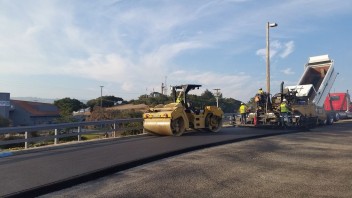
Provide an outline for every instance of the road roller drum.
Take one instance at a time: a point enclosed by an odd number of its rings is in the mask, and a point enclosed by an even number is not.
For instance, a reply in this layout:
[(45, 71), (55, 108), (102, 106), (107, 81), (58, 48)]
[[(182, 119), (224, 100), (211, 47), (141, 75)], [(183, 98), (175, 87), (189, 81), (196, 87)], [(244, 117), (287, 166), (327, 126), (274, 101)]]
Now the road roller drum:
[[(143, 115), (144, 122), (143, 123), (143, 128), (144, 132), (158, 135), (179, 136), (183, 134), (187, 129), (203, 129), (214, 132), (218, 132), (222, 128), (222, 123), (223, 111), (219, 108), (215, 106), (205, 106), (201, 111), (194, 112), (187, 101), (187, 95), (189, 91), (200, 87), (201, 85), (189, 85), (174, 86), (173, 89), (174, 102), (163, 106), (158, 105), (158, 108), (151, 108), (145, 113)], [(181, 90), (179, 93), (176, 99), (176, 90)]]

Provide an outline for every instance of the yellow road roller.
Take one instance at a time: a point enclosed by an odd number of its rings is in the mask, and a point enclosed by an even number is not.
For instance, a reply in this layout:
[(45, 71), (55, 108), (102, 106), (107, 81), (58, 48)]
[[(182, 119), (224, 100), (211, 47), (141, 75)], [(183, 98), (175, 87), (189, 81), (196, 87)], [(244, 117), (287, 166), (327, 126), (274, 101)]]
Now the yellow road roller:
[(188, 100), (187, 96), (189, 91), (196, 89), (200, 89), (201, 85), (187, 84), (186, 85), (172, 86), (173, 98), (173, 102), (169, 104), (163, 105), (159, 105), (153, 108), (150, 108), (147, 112), (143, 114), (143, 129), (145, 133), (150, 133), (158, 135), (176, 136), (180, 136), (188, 129), (203, 129), (208, 131), (217, 132), (221, 129), (222, 125), (222, 118), (224, 113), (221, 109), (215, 106), (206, 106), (202, 109), (198, 110), (193, 107)]

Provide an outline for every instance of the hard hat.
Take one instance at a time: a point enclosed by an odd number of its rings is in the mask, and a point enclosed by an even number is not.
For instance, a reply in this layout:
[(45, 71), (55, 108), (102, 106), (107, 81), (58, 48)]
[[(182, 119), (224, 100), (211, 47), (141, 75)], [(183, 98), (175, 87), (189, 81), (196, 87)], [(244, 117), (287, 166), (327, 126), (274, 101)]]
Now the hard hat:
[(283, 101), (284, 102), (288, 101), (284, 98)]
[(261, 88), (258, 90), (262, 90), (262, 88)]
[(241, 102), (241, 105), (245, 104)]

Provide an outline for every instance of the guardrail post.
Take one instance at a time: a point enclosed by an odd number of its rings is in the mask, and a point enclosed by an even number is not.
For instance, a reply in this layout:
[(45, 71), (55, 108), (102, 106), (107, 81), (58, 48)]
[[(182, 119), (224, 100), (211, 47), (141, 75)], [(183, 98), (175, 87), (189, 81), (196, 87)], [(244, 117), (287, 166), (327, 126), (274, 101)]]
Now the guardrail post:
[(26, 130), (25, 135), (25, 149), (28, 149), (28, 133)]
[(57, 145), (58, 143), (58, 138), (57, 137), (58, 133), (58, 129), (55, 129), (54, 132), (55, 137), (54, 140), (54, 144)]
[(113, 136), (115, 139), (116, 135), (116, 122), (114, 122), (113, 127)]
[[(22, 134), (22, 139), (13, 141), (14, 142), (20, 142), (24, 146), (23, 149), (29, 149), (31, 146), (31, 142), (35, 143), (37, 141), (54, 141), (53, 145), (60, 144), (60, 138), (64, 137), (68, 137), (77, 136), (78, 141), (82, 141), (82, 135), (87, 134), (96, 133), (100, 134), (106, 131), (110, 136), (111, 130), (112, 132), (111, 136), (118, 137), (120, 132), (127, 130), (123, 125), (126, 123), (141, 122), (143, 118), (133, 118), (129, 119), (119, 119), (112, 121), (100, 121), (89, 123), (85, 122), (77, 123), (64, 123), (48, 125), (47, 127), (39, 126), (17, 127), (11, 127), (10, 131), (6, 128), (0, 128), (0, 135), (8, 134), (11, 133)], [(43, 136), (45, 135), (41, 135), (35, 139), (31, 133), (37, 131), (46, 130), (50, 131), (49, 135)], [(72, 133), (68, 134), (64, 134), (64, 128), (75, 128), (74, 133), (78, 127), (77, 134)], [(90, 126), (100, 126), (100, 124), (102, 128), (100, 132), (98, 127), (94, 128), (94, 130), (85, 130), (85, 125)], [(2, 145), (6, 145), (6, 142), (0, 141)], [(55, 135), (52, 135), (53, 129)], [(109, 124), (109, 127), (106, 126)], [(105, 131), (104, 129), (105, 124)]]
[(80, 135), (81, 130), (81, 126), (78, 126), (78, 141), (81, 141), (81, 133)]

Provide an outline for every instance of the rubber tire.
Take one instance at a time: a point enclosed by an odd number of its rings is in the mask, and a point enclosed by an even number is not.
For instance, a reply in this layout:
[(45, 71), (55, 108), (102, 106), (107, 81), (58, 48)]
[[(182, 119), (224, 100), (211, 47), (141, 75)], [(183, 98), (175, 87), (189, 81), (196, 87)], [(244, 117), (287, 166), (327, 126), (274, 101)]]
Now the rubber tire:
[[(208, 131), (215, 132), (221, 131), (220, 130), (222, 127), (222, 118), (214, 115), (212, 114), (208, 114), (205, 119), (207, 129), (206, 127), (207, 132)], [(219, 119), (219, 120), (216, 127), (211, 126), (212, 120), (213, 119)]]
[[(172, 128), (172, 132), (174, 136), (180, 136), (184, 133), (185, 129), (185, 122), (183, 118), (181, 117), (178, 118), (174, 120), (173, 119), (170, 127)], [(176, 131), (173, 129), (173, 125), (175, 125), (175, 124), (179, 125), (177, 126), (179, 129), (180, 130)], [(178, 123), (175, 123), (176, 122)]]
[(334, 116), (330, 114), (327, 116), (327, 123), (325, 124), (329, 125), (332, 125), (334, 122)]
[(340, 120), (340, 116), (339, 113), (335, 113), (334, 120), (335, 122)]

